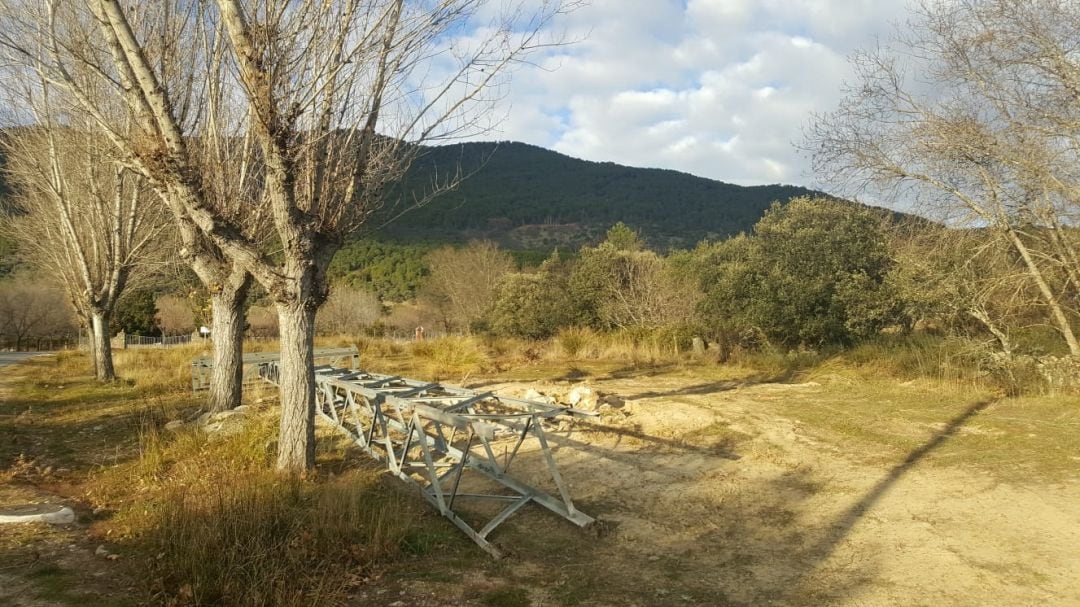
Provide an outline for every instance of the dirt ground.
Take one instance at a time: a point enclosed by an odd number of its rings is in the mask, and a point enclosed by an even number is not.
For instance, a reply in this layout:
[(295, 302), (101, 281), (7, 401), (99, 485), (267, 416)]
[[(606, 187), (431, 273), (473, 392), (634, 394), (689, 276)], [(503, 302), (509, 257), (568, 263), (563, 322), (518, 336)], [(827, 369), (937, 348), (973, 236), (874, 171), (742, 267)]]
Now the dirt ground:
[[(74, 605), (82, 607), (117, 607), (136, 604), (131, 598), (135, 585), (121, 563), (95, 552), (104, 540), (91, 530), (94, 517), (93, 509), (75, 497), (77, 490), (63, 482), (71, 470), (51, 466), (41, 467), (32, 462), (18, 462), (0, 474), (0, 506), (44, 503), (68, 505), (76, 512), (76, 522), (70, 525), (24, 524), (0, 524), (0, 607), (60, 607)], [(9, 397), (11, 385), (21, 380), (18, 365), (0, 371), (0, 403)], [(0, 435), (0, 441), (14, 440), (12, 436)], [(32, 416), (34, 411), (25, 411), (21, 415)]]
[[(438, 516), (431, 519), (440, 548), (377, 573), (354, 597), (356, 605), (483, 605), (496, 607), (722, 605), (1080, 605), (1080, 484), (1072, 469), (1079, 452), (1061, 474), (1003, 474), (956, 446), (991, 444), (1002, 433), (988, 420), (1017, 414), (978, 394), (943, 407), (916, 408), (932, 400), (933, 388), (890, 387), (905, 396), (887, 411), (910, 411), (920, 420), (902, 442), (867, 442), (858, 431), (891, 421), (893, 414), (871, 412), (896, 394), (863, 393), (847, 379), (824, 376), (787, 382), (705, 377), (691, 370), (667, 373), (609, 373), (585, 378), (483, 384), (501, 393), (518, 394), (528, 387), (554, 393), (580, 382), (627, 400), (623, 407), (547, 435), (578, 507), (600, 521), (585, 531), (533, 505), (521, 510), (491, 537), (510, 557), (494, 562)], [(86, 591), (103, 597), (126, 595), (122, 564), (94, 556), (93, 514), (75, 504), (81, 522), (65, 527), (0, 526), (4, 558), (0, 560), (0, 605), (27, 606), (130, 604), (82, 600)], [(0, 501), (49, 499), (48, 486), (3, 481)], [(515, 474), (541, 485), (542, 462), (528, 451), (515, 462)], [(64, 563), (61, 569), (26, 567), (34, 559)], [(838, 400), (865, 415), (845, 419), (845, 409), (831, 409)], [(1075, 416), (1041, 422), (1071, 427), (1079, 425)]]
[[(779, 383), (700, 382), (689, 376), (594, 380), (589, 385), (630, 399), (624, 409), (551, 438), (563, 476), (570, 483), (578, 507), (601, 520), (599, 537), (537, 510), (524, 511), (495, 534), (497, 544), (515, 553), (506, 563), (480, 568), (436, 562), (415, 566), (413, 577), (402, 576), (401, 604), (471, 603), (491, 605), (979, 605), (1080, 605), (1080, 485), (1074, 480), (1025, 483), (1006, 482), (985, 470), (935, 461), (935, 455), (959, 435), (980, 433), (978, 416), (993, 408), (989, 401), (977, 401), (956, 416), (927, 426), (924, 440), (906, 453), (853, 450), (780, 411), (810, 406), (839, 387), (815, 382)], [(527, 383), (489, 386), (512, 393), (530, 387), (558, 391), (566, 386)], [(518, 467), (517, 475), (542, 477), (539, 460), (527, 471)], [(453, 573), (431, 581), (432, 570)]]

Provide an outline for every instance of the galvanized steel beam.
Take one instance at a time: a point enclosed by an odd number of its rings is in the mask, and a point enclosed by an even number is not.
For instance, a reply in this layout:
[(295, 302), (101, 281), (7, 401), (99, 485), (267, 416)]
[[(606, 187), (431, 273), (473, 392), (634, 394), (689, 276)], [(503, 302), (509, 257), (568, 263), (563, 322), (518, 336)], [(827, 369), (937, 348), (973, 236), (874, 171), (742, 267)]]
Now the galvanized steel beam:
[[(594, 519), (576, 508), (548, 445), (542, 421), (559, 416), (596, 416), (591, 412), (519, 399), (500, 397), (496, 394), (400, 377), (334, 367), (316, 367), (317, 414), (378, 461), (384, 462), (390, 473), (417, 488), (423, 497), (486, 552), (498, 558), (502, 554), (488, 539), (493, 531), (529, 502), (535, 503), (579, 526), (592, 525)], [(555, 492), (550, 494), (510, 475), (508, 471), (524, 443), (532, 440)], [(460, 508), (462, 502), (506, 504), (494, 515), (474, 526), (461, 515), (478, 518)], [(488, 493), (463, 490), (462, 483), (465, 477), (481, 478), (496, 489)], [(279, 377), (278, 362), (271, 359), (260, 364), (260, 377), (275, 384)], [(496, 452), (503, 450), (502, 462)]]

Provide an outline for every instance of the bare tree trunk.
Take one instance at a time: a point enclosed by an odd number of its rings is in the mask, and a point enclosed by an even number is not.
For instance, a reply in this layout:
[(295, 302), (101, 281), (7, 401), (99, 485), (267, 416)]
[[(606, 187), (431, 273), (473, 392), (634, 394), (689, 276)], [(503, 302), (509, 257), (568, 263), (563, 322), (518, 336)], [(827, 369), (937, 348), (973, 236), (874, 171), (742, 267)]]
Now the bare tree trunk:
[(112, 381), (116, 379), (113, 363), (111, 345), (110, 317), (108, 313), (97, 311), (92, 312), (91, 349), (95, 370), (96, 380), (101, 381)]
[(314, 437), (315, 391), (313, 345), (315, 311), (313, 306), (307, 306), (302, 303), (277, 304), (280, 328), (280, 380), (281, 420), (278, 449), (277, 470), (302, 475), (314, 467), (315, 453)]
[(1007, 233), (1010, 242), (1023, 259), (1029, 274), (1035, 282), (1045, 302), (1058, 329), (1065, 341), (1072, 356), (1080, 357), (1080, 344), (1068, 318), (1054, 290), (1046, 281), (1041, 271), (1027, 246), (1014, 230), (1008, 228)]
[(243, 335), (245, 323), (245, 306), (250, 284), (250, 276), (245, 274), (239, 285), (228, 282), (222, 286), (221, 290), (211, 295), (212, 320), (211, 335), (213, 346), (213, 369), (209, 390), (208, 403), (210, 412), (219, 412), (235, 408), (241, 404), (242, 396), (243, 370), (242, 360), (243, 352)]
[(87, 349), (92, 363), (96, 360), (97, 354), (96, 343), (94, 338), (92, 322), (89, 318), (83, 320), (84, 321), (87, 337)]

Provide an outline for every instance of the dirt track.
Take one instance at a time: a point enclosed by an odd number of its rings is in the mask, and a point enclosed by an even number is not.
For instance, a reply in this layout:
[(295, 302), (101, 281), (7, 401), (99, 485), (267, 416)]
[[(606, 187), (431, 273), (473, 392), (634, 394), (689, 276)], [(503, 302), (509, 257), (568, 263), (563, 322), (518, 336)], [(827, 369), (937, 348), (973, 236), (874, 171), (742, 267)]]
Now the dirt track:
[[(608, 532), (597, 540), (554, 518), (533, 512), (516, 520), (498, 541), (517, 550), (515, 562), (486, 576), (467, 576), (459, 597), (467, 601), (468, 589), (503, 578), (528, 586), (532, 605), (1069, 605), (1080, 605), (1080, 487), (1075, 483), (1025, 486), (1009, 485), (985, 473), (925, 464), (935, 451), (966, 426), (982, 405), (943, 425), (919, 448), (887, 465), (869, 464), (844, 446), (819, 439), (797, 422), (778, 415), (770, 405), (792, 397), (808, 403), (827, 388), (815, 384), (700, 385), (682, 380), (649, 378), (593, 383), (602, 390), (631, 399), (624, 412), (602, 418), (603, 429), (578, 428), (553, 438), (561, 468), (581, 508), (603, 519)], [(447, 592), (445, 587), (419, 584), (417, 590)], [(513, 392), (526, 384), (493, 386)]]

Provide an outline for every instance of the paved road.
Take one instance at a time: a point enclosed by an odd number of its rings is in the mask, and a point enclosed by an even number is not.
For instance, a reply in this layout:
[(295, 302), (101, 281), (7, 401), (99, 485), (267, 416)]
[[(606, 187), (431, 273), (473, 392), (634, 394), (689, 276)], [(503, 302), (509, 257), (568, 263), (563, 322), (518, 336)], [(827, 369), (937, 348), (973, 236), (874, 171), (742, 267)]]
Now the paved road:
[(0, 352), (0, 367), (12, 364), (36, 356), (43, 354), (42, 352)]

